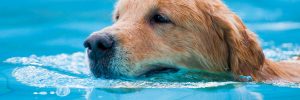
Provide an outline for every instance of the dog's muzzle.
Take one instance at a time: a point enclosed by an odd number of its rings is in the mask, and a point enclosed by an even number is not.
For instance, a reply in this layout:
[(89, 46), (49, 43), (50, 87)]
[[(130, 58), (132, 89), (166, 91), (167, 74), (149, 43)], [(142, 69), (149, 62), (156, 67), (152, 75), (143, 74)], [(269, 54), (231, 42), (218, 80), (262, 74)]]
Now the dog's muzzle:
[(100, 33), (102, 34), (98, 34), (92, 35), (86, 39), (84, 43), (84, 47), (87, 48), (87, 54), (89, 59), (89, 63), (90, 69), (93, 75), (97, 78), (101, 77), (102, 78), (110, 78), (114, 77), (114, 73), (113, 68), (110, 68), (111, 61), (115, 53), (115, 41), (112, 36), (107, 33)]

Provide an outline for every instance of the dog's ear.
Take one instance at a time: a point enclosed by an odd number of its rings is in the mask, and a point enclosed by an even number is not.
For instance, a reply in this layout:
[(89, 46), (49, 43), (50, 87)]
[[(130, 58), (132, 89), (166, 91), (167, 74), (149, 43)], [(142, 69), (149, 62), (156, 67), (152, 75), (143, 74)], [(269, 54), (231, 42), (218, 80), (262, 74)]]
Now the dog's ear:
[(239, 17), (225, 7), (226, 8), (223, 8), (224, 11), (207, 12), (208, 16), (210, 16), (210, 18), (209, 19), (213, 22), (212, 26), (215, 31), (220, 31), (216, 33), (218, 34), (225, 39), (223, 40), (226, 42), (228, 49), (229, 54), (228, 61), (228, 65), (233, 73), (237, 75), (247, 75), (254, 76), (255, 72), (260, 69), (263, 65), (264, 63), (265, 57), (259, 44), (255, 34), (248, 30)]

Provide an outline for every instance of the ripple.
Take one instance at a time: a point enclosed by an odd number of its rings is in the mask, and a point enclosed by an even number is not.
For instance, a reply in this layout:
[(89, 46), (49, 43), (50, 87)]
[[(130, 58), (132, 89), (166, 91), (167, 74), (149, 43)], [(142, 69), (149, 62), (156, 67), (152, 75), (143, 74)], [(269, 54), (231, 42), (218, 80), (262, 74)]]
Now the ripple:
[(266, 55), (266, 57), (275, 61), (288, 60), (295, 60), (298, 55), (299, 57), (300, 53), (300, 47), (297, 45), (290, 43), (285, 43), (277, 47), (275, 47), (274, 48), (273, 43), (265, 43), (267, 48), (263, 50), (265, 55)]
[(70, 55), (66, 54), (62, 54), (51, 56), (43, 56), (39, 57), (35, 55), (31, 55), (30, 57), (13, 57), (6, 60), (4, 62), (8, 63), (17, 64), (28, 65), (44, 67), (53, 68), (51, 69), (56, 70), (68, 72), (75, 74), (82, 75), (86, 75), (90, 74), (89, 70), (85, 61), (85, 53), (81, 52), (77, 52)]
[[(68, 94), (68, 88), (205, 88), (223, 86), (230, 85), (239, 84), (239, 82), (235, 82), (229, 81), (223, 78), (219, 78), (209, 79), (209, 75), (207, 73), (203, 74), (193, 73), (189, 72), (184, 74), (172, 75), (157, 76), (149, 79), (149, 80), (111, 80), (95, 79), (90, 76), (90, 73), (85, 60), (85, 52), (78, 52), (71, 54), (63, 54), (48, 56), (40, 56), (32, 55), (28, 57), (13, 57), (3, 61), (7, 63), (17, 64), (22, 67), (15, 68), (11, 75), (18, 81), (29, 86), (40, 87), (54, 87), (62, 91), (58, 91), (59, 95), (63, 96)], [(300, 50), (299, 46), (288, 43), (283, 44), (279, 47), (270, 46), (264, 50), (264, 52), (268, 58), (276, 61), (285, 60), (293, 60), (293, 56), (294, 57), (299, 54)], [(299, 84), (283, 82), (273, 82), (269, 83), (267, 82), (265, 83), (280, 86), (284, 86), (291, 87), (300, 88)], [(186, 81), (182, 82), (170, 81), (162, 81), (168, 79), (177, 79), (188, 78), (191, 80), (199, 79), (195, 81)], [(219, 76), (223, 76), (221, 73)], [(220, 80), (222, 81), (215, 81)]]
[(80, 88), (203, 88), (212, 87), (223, 86), (231, 84), (236, 84), (239, 82), (183, 82), (185, 83), (179, 82), (159, 82), (139, 81), (135, 81), (113, 80), (100, 80), (89, 78), (80, 78), (62, 74), (42, 68), (33, 66), (28, 66), (24, 67), (18, 68), (13, 71), (13, 75), (17, 80), (18, 81), (22, 83), (30, 86), (41, 87), (59, 87)]
[(271, 81), (265, 82), (266, 84), (275, 85), (273, 86), (283, 87), (296, 88), (300, 88), (300, 83), (291, 82), (287, 81), (281, 81), (283, 80), (279, 81)]

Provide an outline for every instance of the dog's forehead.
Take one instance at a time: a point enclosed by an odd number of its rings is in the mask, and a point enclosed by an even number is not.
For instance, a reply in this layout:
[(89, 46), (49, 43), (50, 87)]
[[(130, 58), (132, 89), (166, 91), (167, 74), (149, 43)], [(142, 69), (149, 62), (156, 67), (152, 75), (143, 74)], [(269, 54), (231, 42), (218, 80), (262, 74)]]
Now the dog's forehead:
[(169, 7), (174, 9), (179, 7), (177, 6), (181, 6), (192, 7), (195, 5), (195, 0), (119, 0), (116, 6), (116, 10), (120, 11), (121, 12), (129, 9), (142, 10), (152, 9), (158, 8)]
[(159, 0), (119, 0), (117, 4), (117, 8), (122, 9), (136, 8), (141, 7), (149, 8), (149, 6), (153, 6), (157, 5)]

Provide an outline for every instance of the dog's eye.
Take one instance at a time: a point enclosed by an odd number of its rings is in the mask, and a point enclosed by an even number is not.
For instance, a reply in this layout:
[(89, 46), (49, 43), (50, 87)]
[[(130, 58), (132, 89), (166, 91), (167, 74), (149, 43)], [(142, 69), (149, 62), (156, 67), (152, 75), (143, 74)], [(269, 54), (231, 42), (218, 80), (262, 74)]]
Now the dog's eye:
[(114, 18), (114, 21), (118, 21), (120, 16), (118, 15), (117, 14)]
[(119, 19), (119, 15), (118, 14), (115, 18), (115, 20), (118, 20)]
[(151, 20), (152, 23), (165, 24), (171, 23), (171, 20), (167, 17), (160, 14), (157, 14), (153, 16)]

